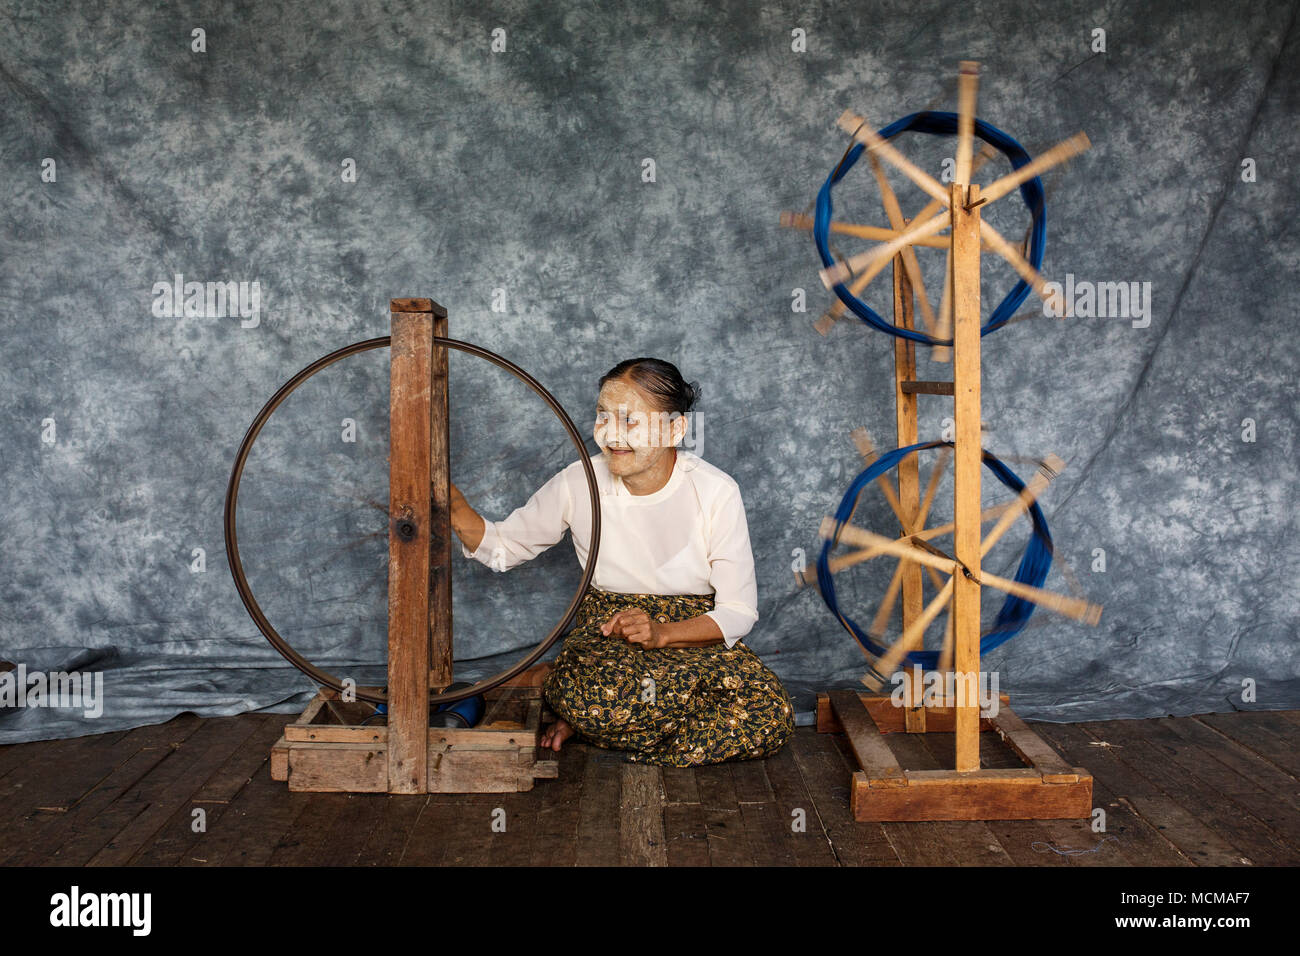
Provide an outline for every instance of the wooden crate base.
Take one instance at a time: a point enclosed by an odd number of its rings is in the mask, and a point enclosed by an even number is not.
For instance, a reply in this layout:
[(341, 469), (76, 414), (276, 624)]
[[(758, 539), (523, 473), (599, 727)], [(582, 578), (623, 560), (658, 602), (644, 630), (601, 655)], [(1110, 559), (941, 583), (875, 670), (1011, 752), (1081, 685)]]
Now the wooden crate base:
[[(1086, 818), (1092, 814), (1092, 777), (1085, 769), (1071, 766), (1012, 712), (1004, 695), (996, 717), (980, 717), (980, 729), (995, 731), (1028, 766), (1014, 769), (944, 770), (907, 770), (901, 767), (882, 735), (907, 731), (905, 709), (894, 705), (889, 695), (844, 690), (818, 694), (817, 731), (846, 733), (861, 769), (853, 773), (850, 789), (851, 812), (858, 822)], [(925, 727), (928, 732), (953, 732), (953, 707), (925, 708)]]
[[(534, 780), (558, 777), (558, 754), (538, 747), (543, 712), (547, 712), (538, 676), (530, 670), (510, 684), (487, 692), (484, 718), (476, 728), (428, 728), (429, 764), (427, 791), (433, 793), (521, 792), (533, 789)], [(336, 792), (388, 792), (387, 727), (382, 716), (361, 724), (362, 720), (375, 711), (370, 703), (342, 701), (334, 690), (321, 689), (297, 721), (287, 725), (271, 752), (271, 779), (288, 782), (289, 791)]]

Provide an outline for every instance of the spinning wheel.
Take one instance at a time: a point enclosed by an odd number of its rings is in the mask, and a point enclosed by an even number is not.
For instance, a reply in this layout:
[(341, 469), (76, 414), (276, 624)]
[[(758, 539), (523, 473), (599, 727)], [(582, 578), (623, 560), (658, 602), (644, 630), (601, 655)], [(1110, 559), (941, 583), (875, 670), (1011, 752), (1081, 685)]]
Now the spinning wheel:
[[(1091, 625), (1099, 621), (1099, 606), (1042, 589), (1052, 562), (1053, 542), (1037, 499), (1065, 464), (1050, 454), (1027, 484), (981, 444), (981, 339), (1006, 324), (1031, 291), (1064, 315), (1062, 295), (1040, 273), (1045, 245), (1045, 203), (1039, 174), (1090, 148), (1082, 131), (1033, 159), (1015, 139), (975, 116), (978, 64), (966, 61), (959, 66), (957, 114), (919, 111), (876, 131), (864, 116), (845, 110), (837, 122), (853, 141), (816, 195), (816, 215), (782, 213), (781, 225), (811, 231), (821, 264), (819, 277), (837, 300), (813, 325), (824, 337), (847, 312), (894, 339), (897, 447), (878, 457), (862, 429), (853, 434), (866, 466), (843, 496), (835, 514), (822, 520), (816, 572), (796, 571), (797, 584), (816, 583), (827, 606), (869, 659), (863, 682), (876, 691), (904, 664), (919, 665), (906, 679), (902, 707), (888, 695), (835, 691), (819, 695), (818, 730), (846, 732), (863, 770), (854, 776), (851, 801), (858, 820), (1003, 819), (1086, 816), (1090, 809), (1091, 779), (1083, 769), (1070, 767), (1005, 707), (986, 714), (970, 692), (970, 678), (981, 676), (980, 655), (1022, 631), (1037, 604)], [(835, 573), (884, 556), (898, 563), (866, 632), (837, 603)], [(832, 221), (832, 191), (865, 152), (879, 188), (887, 226)], [(953, 732), (956, 758), (954, 771), (904, 771), (880, 735), (895, 732)], [(945, 187), (909, 160), (890, 141), (906, 131), (957, 136), (952, 182)], [(1022, 515), (1028, 515), (1031, 535), (1013, 580), (987, 572), (980, 561)], [(981, 252), (992, 251), (1012, 267), (1019, 280), (982, 321)], [(918, 434), (917, 401), (922, 394), (952, 399), (953, 441), (923, 441)], [(1031, 218), (1023, 240), (1013, 244), (982, 216), (993, 203), (1018, 189)], [(880, 535), (852, 523), (861, 494), (873, 484), (883, 493), (898, 521), (899, 536)], [(995, 730), (1029, 766), (1024, 770), (980, 769), (980, 730)], [(925, 291), (917, 247), (945, 249), (945, 277), (937, 311)], [(881, 161), (921, 188), (930, 200), (912, 219), (905, 218)], [(893, 263), (893, 321), (887, 321), (861, 298), (871, 281)], [(948, 457), (953, 461), (953, 521), (927, 528), (928, 517)], [(986, 468), (1016, 496), (1008, 504), (982, 508), (981, 475)], [(951, 380), (928, 381), (917, 378), (917, 348), (928, 346), (932, 361), (952, 364)], [(1006, 596), (991, 627), (981, 634), (981, 590), (987, 586)], [(921, 666), (939, 671), (951, 681), (938, 704), (922, 693)], [(973, 174), (1001, 151), (1013, 170), (983, 186), (972, 181)], [(851, 255), (832, 255), (831, 236), (876, 240), (876, 247)], [(938, 456), (922, 492), (918, 455), (932, 449)], [(896, 605), (901, 609), (901, 632), (890, 642), (884, 638)], [(927, 650), (924, 637), (941, 615), (940, 633)], [(926, 577), (936, 594), (924, 601)], [(831, 555), (840, 544), (857, 550)], [(935, 543), (951, 535), (947, 549)]]
[[(321, 370), (349, 356), (373, 349), (390, 347), (392, 336), (384, 336), (352, 344), (320, 358), (303, 369), (281, 386), (256, 416), (246, 433), (238, 451), (229, 481), (224, 512), (225, 541), (233, 577), (241, 599), (259, 629), (276, 650), (298, 669), (321, 685), (343, 693), (344, 684), (338, 677), (315, 666), (298, 653), (279, 633), (267, 618), (248, 583), (239, 549), (236, 521), (239, 488), (245, 465), (259, 434), (275, 410), (302, 384)], [(592, 503), (593, 549), (576, 593), (560, 623), (524, 658), (513, 667), (459, 690), (430, 694), (430, 703), (435, 705), (450, 703), (481, 694), (517, 676), (537, 661), (568, 628), (594, 573), (600, 523), (598, 487), (583, 441), (571, 419), (553, 396), (525, 371), (497, 354), (467, 342), (435, 336), (431, 340), (435, 347), (453, 349), (483, 358), (504, 369), (525, 383), (548, 404), (568, 433), (578, 451), (586, 473)], [(357, 699), (385, 705), (389, 696), (383, 688), (355, 687)], [(404, 541), (412, 540), (416, 530), (408, 519), (393, 518), (393, 532)]]
[[(447, 311), (428, 299), (393, 299), (392, 335), (354, 343), (314, 361), (281, 386), (253, 420), (235, 457), (225, 501), (225, 539), (232, 575), (243, 603), (259, 629), (280, 654), (324, 688), (273, 751), (273, 775), (295, 790), (387, 791), (397, 793), (510, 791), (530, 789), (536, 776), (555, 776), (558, 764), (536, 758), (541, 709), (539, 659), (570, 625), (594, 575), (600, 536), (600, 499), (595, 475), (581, 435), (558, 401), (522, 368), (482, 347), (447, 337)], [(299, 654), (270, 623), (248, 585), (239, 548), (236, 519), (240, 481), (254, 442), (277, 407), (315, 373), (353, 354), (391, 347), (388, 651), (388, 687), (352, 687)], [(580, 583), (562, 619), (533, 650), (512, 667), (472, 684), (454, 683), (451, 623), (451, 548), (447, 357), (449, 349), (486, 359), (522, 381), (551, 407), (579, 453), (591, 497), (592, 543)], [(484, 694), (490, 700), (483, 726), (469, 729), (430, 726), (430, 709)], [(387, 722), (369, 723), (381, 710)]]

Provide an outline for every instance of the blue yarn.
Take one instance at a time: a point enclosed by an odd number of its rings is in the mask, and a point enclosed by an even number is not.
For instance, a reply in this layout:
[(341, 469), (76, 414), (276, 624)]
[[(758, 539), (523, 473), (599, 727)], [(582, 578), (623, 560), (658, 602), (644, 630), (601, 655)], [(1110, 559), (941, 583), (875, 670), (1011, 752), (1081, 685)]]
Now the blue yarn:
[[(835, 263), (828, 246), (832, 208), (831, 188), (851, 169), (866, 147), (860, 142), (855, 144), (819, 190), (817, 198), (813, 235), (823, 266), (830, 267)], [(912, 329), (901, 328), (886, 320), (850, 292), (844, 283), (833, 286), (834, 294), (865, 324), (894, 336), (932, 345), (952, 345), (952, 339), (940, 339)], [(1027, 259), (1035, 269), (1041, 269), (1045, 245), (1044, 191), (1040, 178), (1036, 176), (1021, 185), (1019, 190), (1032, 216), (1032, 229)], [(913, 131), (937, 135), (951, 135), (957, 132), (957, 113), (928, 111), (908, 115), (879, 130), (877, 135), (886, 140), (900, 132)], [(1018, 169), (1031, 161), (1029, 154), (1014, 138), (976, 117), (974, 121), (974, 134), (1006, 155), (1014, 169)], [(1021, 278), (994, 311), (988, 322), (981, 329), (981, 337), (1006, 324), (1029, 294), (1030, 285)]]
[[(1029, 509), (1033, 533), (1016, 573), (1015, 580), (1033, 587), (1042, 587), (1052, 564), (1052, 541), (1045, 517), (1035, 500)], [(936, 440), (914, 444), (883, 454), (856, 477), (844, 495), (836, 512), (836, 535), (849, 520), (860, 492), (878, 477), (893, 469), (907, 454), (941, 446), (955, 447), (952, 442)], [(820, 593), (831, 612), (848, 627), (863, 647), (878, 658), (888, 650), (874, 641), (838, 606), (829, 559), (835, 540), (833, 536), (825, 540), (817, 560), (817, 580)], [(1016, 635), (1024, 628), (1037, 605), (1032, 602), (1008, 594), (988, 634), (981, 637), (980, 654), (985, 654)], [(1017, 495), (1025, 485), (1008, 466), (988, 451), (982, 451), (983, 465)], [(939, 651), (915, 650), (907, 653), (907, 661), (929, 671), (938, 667)]]

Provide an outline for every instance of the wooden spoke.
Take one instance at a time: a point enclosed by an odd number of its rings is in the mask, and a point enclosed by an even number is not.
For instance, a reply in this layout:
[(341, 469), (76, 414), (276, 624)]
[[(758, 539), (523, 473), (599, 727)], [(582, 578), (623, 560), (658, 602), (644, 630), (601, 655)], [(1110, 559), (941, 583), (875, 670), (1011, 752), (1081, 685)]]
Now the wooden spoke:
[(864, 117), (847, 110), (839, 118), (837, 124), (856, 139), (864, 144), (898, 169), (931, 197), (937, 200), (946, 208), (949, 201), (949, 192), (936, 180), (917, 167), (890, 144), (879, 136)]
[(948, 446), (942, 446), (934, 464), (918, 513), (918, 517), (914, 527), (907, 530), (914, 535), (919, 533), (923, 529), (931, 508), (943, 471), (952, 455), (952, 448)]
[[(828, 566), (831, 573), (837, 573), (843, 569), (875, 558), (886, 552), (877, 547), (870, 547), (857, 551), (829, 558)], [(931, 529), (925, 529), (909, 537), (927, 540), (951, 533), (954, 529), (953, 523), (949, 522)], [(1015, 506), (1013, 502), (985, 509), (981, 515), (981, 523), (994, 520), (1002, 516), (1006, 511)]]
[(1091, 144), (1086, 134), (1080, 131), (1033, 159), (1028, 163), (981, 189), (981, 197), (992, 203), (1044, 171), (1089, 149)]
[[(945, 258), (945, 267), (943, 291), (941, 296), (940, 309), (938, 317), (938, 333), (936, 337), (950, 340), (953, 336), (954, 321), (952, 296), (951, 292), (953, 283), (951, 240), (949, 236), (949, 245)], [(951, 351), (951, 346), (943, 346), (943, 361), (948, 361)], [(936, 360), (940, 359), (936, 353)]]
[[(931, 336), (935, 335), (936, 327), (934, 313), (924, 289), (922, 273), (914, 249), (909, 246), (902, 249), (900, 253), (927, 332)], [(880, 190), (887, 217), (894, 231), (900, 233), (906, 229), (907, 223), (903, 215), (896, 196), (890, 185), (887, 177), (877, 158), (869, 152), (868, 159)], [(937, 238), (928, 241), (945, 241)]]
[(952, 671), (955, 625), (952, 604), (950, 600), (945, 627), (945, 634), (938, 662), (940, 672)]
[[(829, 225), (830, 232), (836, 234), (844, 234), (866, 239), (885, 241), (893, 240), (901, 234), (901, 229), (895, 229), (836, 221), (832, 221)], [(810, 231), (814, 228), (814, 216), (786, 211), (781, 213), (780, 226)], [(937, 248), (947, 248), (949, 240), (943, 237), (933, 237), (915, 241), (913, 244)]]
[(982, 559), (1018, 517), (1025, 513), (1038, 497), (1064, 468), (1065, 462), (1052, 453), (1041, 463), (1039, 469), (1021, 491), (1005, 513), (981, 543), (980, 555)]
[(981, 571), (977, 578), (978, 582), (981, 586), (989, 586), (1029, 601), (1067, 617), (1095, 626), (1099, 620), (1102, 608), (1085, 600), (1069, 597)]
[[(879, 557), (886, 552), (877, 547), (870, 547), (848, 553), (829, 558), (828, 567), (832, 574), (837, 573), (845, 568)], [(925, 529), (909, 537), (927, 540), (953, 532), (952, 522), (931, 529)], [(981, 516), (981, 522), (988, 522), (1000, 517), (1010, 508), (1014, 506), (1014, 502), (986, 509)], [(807, 582), (812, 583), (816, 575)]]
[(950, 213), (946, 210), (927, 221), (914, 221), (901, 235), (879, 247), (856, 255), (821, 270), (818, 275), (829, 290), (861, 272), (865, 279), (863, 286), (881, 272), (897, 252), (915, 239), (935, 235), (950, 224)]
[[(944, 273), (944, 282), (939, 313), (937, 317), (938, 331), (935, 337), (942, 339), (951, 339), (953, 334), (953, 318), (951, 294), (952, 284), (951, 237), (943, 237), (947, 244)], [(982, 167), (986, 161), (995, 157), (996, 153), (985, 143), (972, 165), (971, 176)], [(951, 354), (951, 346), (936, 346), (931, 357), (938, 362), (949, 362)]]
[[(844, 524), (839, 530), (839, 538), (849, 543), (878, 548), (880, 552), (894, 555), (953, 574), (959, 570), (957, 562), (933, 555), (912, 544), (910, 539), (897, 540), (884, 537), (856, 526)], [(829, 539), (836, 534), (837, 520), (832, 516), (825, 516), (820, 529), (820, 537)]]
[(981, 219), (979, 226), (981, 244), (1002, 256), (1044, 301), (1062, 317), (1065, 313), (1063, 294), (1059, 292), (1049, 293), (1046, 288), (1048, 280), (1037, 270), (986, 220)]
[(896, 565), (894, 573), (882, 602), (869, 628), (869, 634), (879, 639), (883, 636), (898, 596), (901, 590), (903, 573), (906, 566), (900, 560)]
[[(901, 502), (893, 485), (887, 473), (877, 476), (876, 481), (899, 522), (901, 530), (908, 530), (908, 523), (905, 518)], [(858, 427), (851, 432), (851, 436), (864, 463), (869, 467), (878, 457), (868, 433), (864, 427)]]
[[(891, 646), (875, 666), (876, 670), (887, 680), (897, 668), (905, 654), (922, 643), (926, 628), (950, 600), (954, 588), (955, 578), (950, 578), (936, 597), (928, 604), (922, 613)], [(875, 691), (884, 685), (870, 674), (861, 680)]]
[(974, 61), (962, 61), (959, 66), (958, 89), (958, 136), (955, 177), (956, 182), (968, 184), (971, 180), (971, 158), (975, 111), (978, 84), (979, 64)]

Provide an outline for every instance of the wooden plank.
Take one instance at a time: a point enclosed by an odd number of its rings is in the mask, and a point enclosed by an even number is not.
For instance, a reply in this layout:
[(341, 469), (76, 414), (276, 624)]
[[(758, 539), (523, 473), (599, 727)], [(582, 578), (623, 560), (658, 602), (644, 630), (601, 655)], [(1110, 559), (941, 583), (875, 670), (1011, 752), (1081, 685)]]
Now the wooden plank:
[(627, 762), (623, 764), (619, 813), (620, 864), (632, 866), (665, 866), (667, 859), (663, 817), (664, 799), (661, 770), (660, 766)]
[(540, 807), (537, 814), (538, 835), (533, 845), (531, 862), (535, 866), (572, 866), (576, 858), (580, 817), (581, 788), (585, 775), (585, 764), (590, 747), (574, 739), (570, 739), (557, 755), (559, 773), (557, 779), (540, 782), (535, 792), (540, 795)]
[(753, 857), (737, 800), (729, 762), (696, 767), (696, 778), (700, 796), (699, 804), (706, 829), (711, 866), (753, 866)]
[(402, 866), (415, 866), (424, 867), (437, 866), (442, 862), (448, 844), (446, 832), (457, 823), (459, 808), (454, 798), (442, 795), (415, 796), (407, 795), (388, 795), (393, 799), (416, 803), (419, 808), (398, 862)]
[[(1052, 828), (1057, 825), (1074, 826), (1075, 821), (1027, 820), (989, 820), (981, 823), (1002, 848), (1015, 866), (1070, 867), (1069, 859), (1066, 855), (1050, 852), (1047, 848), (1053, 837)], [(1015, 768), (1024, 766), (1023, 760), (1002, 741), (994, 731), (983, 731), (981, 738), (980, 752), (982, 768)], [(955, 758), (955, 748), (952, 734), (926, 734), (922, 740), (941, 766), (952, 766)]]
[[(923, 852), (939, 846), (942, 855), (925, 865), (953, 866), (986, 865), (1010, 865), (1014, 863), (986, 821), (940, 821), (924, 823), (886, 823), (882, 826), (890, 840), (908, 865), (916, 865), (910, 858), (919, 858)], [(896, 734), (889, 740), (901, 764), (909, 769), (940, 769), (953, 765), (953, 734)], [(981, 746), (982, 756), (990, 748)]]
[(227, 718), (209, 720), (131, 788), (129, 802), (120, 798), (100, 816), (107, 822), (123, 824), (111, 835), (111, 841), (101, 847), (70, 841), (59, 850), (67, 866), (85, 858), (90, 866), (120, 866), (128, 864), (154, 837), (176, 810), (187, 805), (194, 788), (214, 774), (250, 736), (253, 728), (249, 723)]
[[(500, 819), (499, 812), (504, 809), (502, 805), (503, 795), (494, 793), (456, 795), (432, 794), (426, 815), (431, 814), (440, 824), (433, 838), (444, 845), (438, 864), (445, 866), (480, 866), (487, 865), (494, 843), (502, 834), (493, 829), (494, 821)], [(409, 854), (403, 861), (403, 865), (411, 863)], [(508, 815), (505, 820), (508, 832), (509, 822)]]
[[(432, 564), (434, 531), (430, 490), (434, 397), (433, 314), (401, 311), (391, 311), (389, 569), (388, 612), (388, 733), (385, 789), (394, 793), (427, 793), (429, 748), (427, 741), (430, 664), (430, 615), (435, 576)], [(345, 786), (350, 788), (358, 769), (373, 769), (373, 764), (361, 768), (339, 755), (310, 765), (328, 775), (334, 765), (349, 776)], [(371, 789), (371, 780), (357, 781), (360, 789)]]
[[(129, 862), (133, 866), (174, 866), (179, 864), (200, 840), (204, 832), (217, 826), (230, 801), (267, 759), (267, 749), (281, 730), (282, 717), (278, 715), (246, 714), (233, 717), (215, 719), (233, 721), (249, 729), (249, 734), (230, 756), (205, 782), (197, 779), (192, 782), (201, 785), (189, 798), (180, 804), (166, 822)], [(202, 816), (196, 819), (195, 810), (202, 810)], [(195, 831), (195, 825), (203, 826), (205, 831)]]
[[(1181, 854), (1198, 865), (1225, 866), (1242, 864), (1244, 856), (1162, 790), (1144, 774), (1128, 763), (1119, 759), (1114, 746), (1089, 746), (1086, 760), (1095, 781), (1103, 781), (1111, 791), (1122, 796), (1141, 818), (1178, 849)], [(1088, 722), (1072, 726), (1084, 734), (1088, 742), (1108, 743)], [(1081, 748), (1076, 745), (1074, 754), (1067, 750), (1067, 756), (1074, 757)]]
[[(791, 830), (791, 818), (786, 808), (778, 799), (766, 770), (774, 759), (770, 758), (737, 760), (730, 763), (732, 782), (744, 829), (755, 866), (797, 866)], [(789, 748), (783, 747), (779, 753), (787, 752)]]
[(959, 65), (958, 92), (958, 139), (955, 160), (955, 180), (959, 183), (969, 183), (971, 179), (971, 165), (976, 98), (978, 85), (979, 65), (976, 61), (961, 61)]
[(540, 801), (532, 792), (501, 793), (498, 798), (500, 807), (503, 812), (504, 830), (495, 830), (485, 863), (492, 867), (515, 866), (530, 866), (533, 846), (537, 833), (537, 820)]
[[(1090, 829), (1091, 818), (1072, 820), (1052, 820), (986, 821), (987, 831), (1001, 846), (1016, 865), (1051, 866), (1104, 866), (1122, 865), (1126, 862), (1113, 840), (1106, 840), (1104, 834), (1093, 834)], [(1024, 768), (1024, 759), (993, 730), (981, 734), (981, 768)], [(942, 765), (950, 767), (953, 755), (952, 735), (926, 735), (925, 742), (940, 759)], [(954, 826), (968, 826), (972, 824), (959, 823)]]
[[(952, 218), (952, 287), (954, 318), (953, 348), (954, 416), (954, 556), (976, 580), (980, 575), (981, 493), (982, 449), (981, 426), (981, 378), (980, 207), (971, 205), (979, 201), (980, 185), (955, 182), (949, 186)], [(963, 572), (953, 574), (954, 668), (958, 674), (977, 674), (980, 669), (980, 586)], [(957, 771), (976, 771), (979, 767), (979, 709), (976, 701), (959, 701), (955, 716)]]
[(592, 747), (587, 756), (582, 784), (576, 858), (575, 866), (617, 866), (620, 861), (620, 826), (618, 817), (621, 795), (623, 757), (620, 752)]
[(344, 812), (350, 800), (356, 799), (356, 795), (343, 792), (314, 792), (309, 795), (290, 826), (272, 849), (266, 864), (274, 866), (315, 866), (321, 864), (321, 859), (337, 821)]
[(851, 812), (849, 790), (852, 770), (829, 737), (799, 728), (786, 746), (791, 749), (812, 805), (807, 808), (807, 823), (810, 831), (819, 826), (839, 864), (849, 866), (900, 866), (899, 857), (879, 824), (861, 824), (854, 820)]
[(391, 776), (388, 771), (388, 755), (383, 747), (367, 744), (330, 742), (332, 743), (290, 744), (288, 787), (291, 792), (383, 792), (391, 788)]
[(753, 803), (768, 803), (774, 799), (774, 790), (766, 772), (767, 758), (737, 760), (730, 762), (732, 780), (738, 804)]
[[(1093, 808), (1101, 808), (1106, 814), (1104, 832), (1093, 833), (1094, 845), (1105, 844), (1095, 855), (1108, 858), (1112, 847), (1130, 866), (1195, 866), (1194, 862), (1182, 852), (1155, 827), (1142, 818), (1130, 800), (1110, 787), (1106, 779), (1093, 774)], [(1107, 761), (1111, 759), (1107, 753), (1096, 756), (1097, 748), (1090, 746), (1095, 740), (1078, 726), (1043, 722), (1032, 722), (1032, 728), (1070, 759), (1080, 762), (1096, 759)]]
[(661, 772), (665, 793), (665, 803), (698, 803), (700, 799), (698, 785), (696, 779), (696, 767), (682, 767), (662, 766)]
[(789, 828), (790, 822), (779, 805), (770, 802), (739, 802), (742, 823), (751, 850), (754, 866), (765, 867), (785, 867), (798, 865), (793, 849)]
[[(782, 826), (782, 832), (795, 866), (832, 866), (838, 863), (828, 837), (821, 829), (815, 807), (795, 760), (792, 746), (788, 744), (774, 755), (762, 761), (764, 774), (771, 788), (774, 811)], [(800, 815), (805, 823), (801, 830), (794, 829)], [(809, 734), (809, 728), (798, 728), (795, 733)]]
[[(173, 752), (173, 747), (187, 739), (202, 725), (202, 719), (188, 712), (168, 722), (136, 728), (124, 736), (108, 739), (102, 734), (47, 742), (44, 754), (30, 766), (16, 769), (6, 777), (7, 785), (0, 794), (0, 804), (6, 811), (0, 846), (0, 862), (4, 865), (62, 863), (57, 854), (68, 840), (92, 830), (94, 818)], [(115, 829), (86, 841), (97, 851), (111, 837)], [(76, 863), (84, 863), (88, 853)]]
[(698, 803), (669, 803), (664, 806), (664, 822), (667, 864), (671, 867), (697, 866), (706, 867), (710, 865), (708, 837), (702, 809)]
[(998, 713), (989, 719), (993, 729), (1020, 757), (1023, 761), (1041, 772), (1045, 782), (1073, 782), (1079, 779), (1078, 769), (1072, 767), (1026, 726), (1024, 722), (1009, 708), (999, 708)]
[(265, 866), (280, 839), (291, 827), (295, 818), (310, 798), (308, 794), (287, 792), (283, 784), (270, 778), (268, 758), (230, 803), (219, 819), (190, 851), (181, 864), (187, 866)]
[(1230, 737), (1271, 763), (1293, 776), (1300, 777), (1300, 749), (1296, 745), (1296, 735), (1292, 732), (1280, 733), (1268, 724), (1271, 719), (1266, 712), (1236, 712), (1231, 714), (1211, 714), (1197, 715), (1194, 719), (1223, 734)]
[[(449, 794), (502, 793), (532, 789), (533, 779), (523, 763), (525, 752), (518, 748), (504, 749), (494, 746), (472, 745), (438, 748), (435, 744), (431, 749), (429, 792)], [(531, 770), (531, 758), (526, 767)]]
[[(878, 824), (904, 866), (949, 866), (957, 863), (950, 844), (932, 823), (891, 822)], [(896, 734), (888, 743), (900, 765), (912, 769), (938, 769), (943, 765), (927, 750), (925, 743), (937, 734), (929, 733), (922, 734)], [(840, 749), (852, 753), (846, 742)], [(839, 744), (842, 738), (836, 736), (835, 741)]]
[(257, 715), (246, 714), (239, 716), (239, 720), (255, 720), (260, 716), (264, 719), (235, 753), (196, 792), (193, 799), (197, 803), (229, 804), (267, 760), (267, 748), (274, 744), (287, 722), (284, 715), (276, 714)]
[(357, 864), (367, 866), (393, 866), (401, 863), (417, 821), (427, 802), (427, 798), (420, 795), (401, 795), (385, 794), (374, 798), (379, 804), (378, 816), (357, 856)]
[(866, 774), (872, 787), (899, 787), (907, 786), (902, 769), (855, 692), (844, 690), (829, 691), (828, 697), (839, 723), (843, 727), (861, 770)]
[(952, 381), (929, 381), (907, 380), (899, 382), (900, 391), (905, 395), (914, 396), (918, 394), (928, 394), (948, 396), (954, 396), (954, 387)]
[(1251, 812), (1243, 802), (1224, 795), (1201, 776), (1210, 773), (1197, 762), (1178, 757), (1176, 749), (1161, 741), (1152, 741), (1152, 735), (1164, 736), (1152, 720), (1118, 720), (1089, 723), (1088, 731), (1120, 746), (1115, 751), (1118, 758), (1140, 772), (1201, 823), (1255, 864), (1275, 866), (1300, 864), (1300, 850)]
[(906, 771), (909, 786), (904, 788), (868, 788), (863, 781), (855, 781), (852, 797), (855, 817), (860, 820), (967, 820), (1063, 818), (1088, 815), (1090, 790), (1083, 781), (1072, 784), (1042, 784), (1040, 775), (1032, 770), (977, 770), (970, 771)]
[[(361, 858), (367, 848), (371, 834), (379, 824), (391, 795), (385, 794), (349, 794), (345, 798), (342, 807), (317, 848), (312, 864), (327, 867), (355, 866), (363, 862)], [(420, 798), (404, 795), (407, 800), (417, 802)]]
[[(1198, 749), (1204, 756), (1214, 759), (1236, 773), (1245, 783), (1237, 786), (1258, 787), (1273, 796), (1279, 811), (1291, 814), (1300, 813), (1300, 780), (1277, 767), (1246, 746), (1195, 718), (1172, 718), (1166, 719), (1169, 728)], [(1236, 792), (1236, 787), (1227, 786), (1225, 792)]]
[[(883, 734), (902, 732), (906, 729), (901, 708), (894, 705), (889, 694), (877, 694), (855, 691), (867, 709), (878, 731)], [(817, 695), (816, 714), (816, 730), (820, 733), (842, 733), (843, 729), (830, 706), (829, 695), (820, 691)], [(927, 707), (927, 732), (953, 733), (954, 721), (953, 708), (943, 706)], [(1009, 706), (1009, 695), (1003, 694), (999, 696), (1001, 707)], [(991, 729), (986, 718), (981, 718), (981, 732)]]

